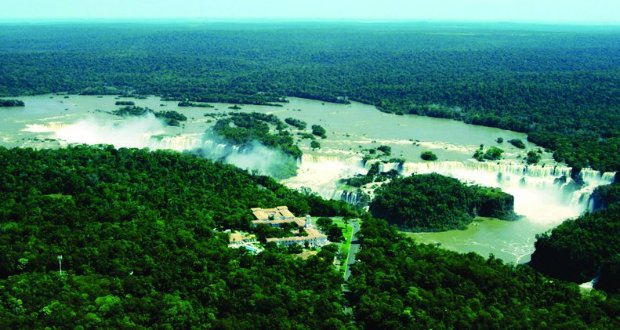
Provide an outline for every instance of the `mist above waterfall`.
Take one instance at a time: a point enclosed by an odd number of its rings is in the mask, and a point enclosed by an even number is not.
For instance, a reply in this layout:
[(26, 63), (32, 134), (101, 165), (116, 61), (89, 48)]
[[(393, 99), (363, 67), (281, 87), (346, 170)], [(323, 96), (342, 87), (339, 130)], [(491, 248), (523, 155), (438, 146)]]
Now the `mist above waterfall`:
[(165, 125), (158, 119), (154, 115), (149, 113), (148, 115), (137, 117), (130, 117), (121, 121), (117, 120), (103, 120), (91, 117), (80, 120), (72, 124), (62, 125), (54, 131), (54, 138), (65, 141), (70, 144), (111, 144), (118, 148), (124, 147), (141, 148), (151, 147), (151, 136), (165, 133)]
[(240, 146), (232, 145), (210, 131), (203, 133), (170, 134), (170, 128), (153, 114), (149, 113), (143, 116), (118, 119), (97, 118), (93, 116), (79, 120), (71, 124), (50, 123), (46, 125), (36, 124), (27, 125), (24, 131), (40, 133), (49, 133), (63, 144), (110, 144), (118, 148), (148, 148), (154, 150), (166, 149), (180, 151), (191, 151), (203, 157), (227, 163), (249, 171), (278, 178), (289, 177), (295, 174), (297, 164), (296, 160), (280, 151), (269, 148), (256, 141), (251, 142)]
[(219, 160), (224, 162), (252, 172), (256, 172), (262, 175), (268, 175), (278, 179), (290, 177), (296, 175), (297, 165), (297, 160), (290, 156), (276, 149), (269, 148), (265, 146), (257, 141), (253, 141), (242, 146), (232, 145), (226, 142), (221, 138), (210, 132), (204, 136), (199, 148), (193, 150), (200, 155), (210, 159)]
[(342, 192), (338, 190), (337, 184), (340, 179), (354, 176), (358, 174), (364, 174), (367, 172), (362, 163), (362, 159), (353, 157), (346, 160), (335, 157), (331, 158), (327, 157), (314, 157), (304, 154), (302, 158), (301, 164), (298, 170), (298, 174), (294, 177), (283, 181), (284, 184), (294, 189), (307, 188), (325, 198), (330, 199), (332, 198), (339, 199)]

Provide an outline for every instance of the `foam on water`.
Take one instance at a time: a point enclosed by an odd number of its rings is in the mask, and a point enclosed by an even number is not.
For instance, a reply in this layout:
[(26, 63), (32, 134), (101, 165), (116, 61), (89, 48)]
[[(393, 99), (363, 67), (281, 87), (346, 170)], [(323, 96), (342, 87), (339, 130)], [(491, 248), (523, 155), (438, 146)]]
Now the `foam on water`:
[(525, 165), (511, 161), (491, 162), (472, 161), (462, 162), (445, 162), (405, 163), (403, 174), (408, 175), (412, 174), (437, 173), (455, 178), (468, 183), (492, 187), (498, 187), (515, 197), (515, 213), (526, 217), (534, 222), (548, 224), (558, 224), (568, 218), (577, 217), (587, 209), (589, 198), (595, 188), (604, 184), (609, 184), (613, 182), (614, 173), (602, 173), (587, 169), (582, 171), (584, 184), (579, 186), (570, 178), (571, 168), (563, 166), (551, 166)]
[[(578, 185), (570, 178), (571, 168), (564, 166), (552, 166), (524, 165), (514, 161), (482, 162), (472, 160), (463, 162), (450, 161), (438, 162), (407, 162), (401, 165), (396, 163), (382, 163), (380, 167), (381, 171), (399, 170), (405, 176), (415, 173), (421, 174), (436, 173), (456, 178), (466, 183), (499, 188), (515, 197), (515, 212), (533, 222), (548, 225), (558, 224), (568, 218), (577, 217), (587, 209), (589, 198), (595, 188), (613, 182), (614, 173), (602, 173), (589, 169), (582, 170), (583, 185)], [(283, 182), (291, 188), (307, 187), (326, 198), (337, 198), (344, 193), (338, 187), (338, 180), (360, 174), (365, 174), (369, 165), (363, 166), (361, 159), (355, 157), (344, 159), (333, 156), (304, 155), (297, 176)]]
[(352, 157), (344, 160), (340, 157), (334, 156), (320, 156), (304, 154), (300, 163), (297, 176), (283, 181), (283, 183), (289, 187), (294, 189), (309, 188), (314, 192), (325, 198), (338, 198), (342, 192), (337, 190), (337, 183), (339, 179), (351, 177), (359, 174), (363, 174), (367, 171), (362, 164), (362, 159), (358, 157)]

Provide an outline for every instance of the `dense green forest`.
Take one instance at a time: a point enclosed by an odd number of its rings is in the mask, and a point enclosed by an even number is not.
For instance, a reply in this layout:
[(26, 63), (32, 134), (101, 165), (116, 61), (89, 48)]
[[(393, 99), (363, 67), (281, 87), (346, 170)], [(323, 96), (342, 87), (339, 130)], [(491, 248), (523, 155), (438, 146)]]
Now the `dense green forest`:
[[(341, 202), (330, 201), (289, 190), (268, 177), (251, 175), (234, 167), (175, 152), (101, 147), (73, 147), (55, 150), (0, 149), (0, 260), (0, 327), (9, 329), (54, 327), (115, 328), (331, 329), (438, 328), (617, 328), (620, 324), (618, 295), (581, 294), (576, 286), (546, 279), (526, 266), (507, 266), (493, 257), (487, 260), (472, 253), (464, 255), (414, 243), (383, 221), (364, 215), (360, 238), (362, 245), (344, 297), (341, 293), (342, 276), (332, 264), (335, 249), (325, 249), (305, 261), (275, 247), (254, 256), (243, 249), (228, 249), (224, 228), (247, 229), (250, 225), (250, 206), (286, 205), (297, 214), (356, 216), (356, 212)], [(56, 258), (62, 254), (62, 276)], [(329, 218), (317, 222), (330, 228)], [(347, 305), (353, 308), (353, 316), (345, 312)]]
[[(287, 205), (294, 213), (320, 215), (354, 215), (346, 204), (292, 191), (266, 177), (252, 176), (234, 167), (174, 152), (82, 147), (56, 150), (0, 149), (0, 326), (5, 329), (81, 326), (88, 328), (257, 328), (342, 328), (349, 320), (343, 312), (344, 300), (340, 296), (341, 275), (332, 267), (333, 255), (329, 251), (304, 261), (270, 249), (256, 256), (241, 250), (227, 248), (227, 235), (220, 231), (224, 228), (248, 229), (252, 216), (249, 208)], [(63, 275), (59, 277), (57, 255), (62, 255)]]
[(593, 196), (596, 211), (573, 220), (566, 221), (551, 231), (538, 236), (535, 244), (536, 250), (532, 256), (530, 264), (539, 271), (551, 276), (566, 280), (582, 283), (596, 278), (595, 287), (611, 292), (620, 293), (620, 236), (620, 184), (598, 187)]
[[(586, 327), (617, 328), (618, 302), (616, 297), (581, 297), (576, 288), (548, 281), (525, 267), (513, 269), (494, 259), (486, 260), (473, 254), (463, 255), (414, 244), (381, 221), (366, 218), (362, 230), (363, 248), (355, 267), (347, 303), (340, 294), (341, 277), (332, 266), (333, 253), (328, 249), (305, 261), (270, 248), (258, 255), (227, 248), (226, 236), (218, 228), (248, 228), (251, 217), (249, 207), (287, 204), (294, 212), (321, 215), (354, 215), (346, 205), (291, 191), (265, 177), (252, 176), (233, 167), (174, 152), (149, 152), (144, 150), (82, 147), (56, 150), (0, 149), (0, 240), (3, 247), (0, 257), (0, 324), (5, 328), (31, 328), (77, 326), (107, 328), (132, 327), (186, 328), (194, 326), (206, 328), (342, 328), (346, 326), (372, 329), (390, 327), (462, 327), (511, 325), (521, 328), (551, 325), (576, 329)], [(356, 325), (351, 324), (343, 308), (349, 302), (353, 307)], [(58, 274), (57, 255), (63, 255), (63, 275)]]
[(620, 173), (618, 173), (616, 179), (617, 183), (605, 186), (601, 186), (596, 189), (591, 196), (592, 208), (595, 212), (602, 209), (613, 208), (620, 208), (620, 185), (618, 181), (618, 177), (620, 176)]
[(509, 266), (492, 257), (485, 259), (474, 253), (461, 255), (430, 245), (418, 245), (381, 220), (365, 219), (360, 234), (363, 248), (357, 256), (360, 261), (352, 267), (353, 275), (348, 285), (350, 291), (348, 295), (358, 327), (366, 329), (594, 329), (614, 329), (620, 327), (620, 301), (618, 295), (606, 296), (596, 291), (589, 294), (581, 293), (576, 285), (569, 285), (561, 281), (551, 281), (525, 265)]
[(285, 96), (307, 97), (334, 102), (360, 101), (377, 105), (382, 111), (452, 118), (472, 123), (526, 132), (530, 140), (555, 152), (555, 158), (578, 168), (589, 166), (603, 170), (620, 170), (620, 132), (617, 127), (620, 115), (620, 34), (617, 28), (498, 24), (429, 24), (417, 23), (367, 24), (327, 23), (279, 23), (263, 24), (187, 23), (41, 24), (23, 25), (3, 23), (0, 34), (0, 95), (18, 95), (65, 91), (88, 94), (155, 94), (182, 101), (225, 102), (262, 104), (284, 101)]
[(378, 188), (375, 192), (375, 197), (370, 204), (370, 211), (375, 217), (382, 218), (404, 230), (413, 231), (440, 231), (452, 229), (463, 229), (477, 216), (511, 219), (514, 215), (514, 197), (501, 191), (500, 189), (466, 185), (455, 179), (432, 173), (434, 174), (414, 175), (404, 178), (396, 178)]
[[(576, 286), (544, 277), (527, 266), (513, 267), (472, 254), (462, 255), (414, 243), (380, 220), (365, 218), (361, 234), (363, 247), (354, 266), (346, 301), (341, 295), (342, 276), (332, 267), (333, 253), (329, 248), (305, 261), (273, 248), (257, 255), (227, 248), (225, 228), (248, 229), (252, 218), (248, 208), (287, 205), (294, 213), (327, 216), (357, 214), (347, 205), (287, 189), (268, 177), (253, 175), (229, 166), (185, 154), (129, 149), (74, 147), (60, 150), (0, 149), (0, 329), (81, 326), (88, 328), (388, 328), (620, 328), (620, 304), (617, 279), (620, 273), (618, 185), (600, 189), (594, 194), (595, 209), (606, 209), (568, 222), (539, 237), (531, 264), (543, 273), (565, 280), (584, 282), (598, 276), (597, 287), (609, 293), (580, 294)], [(617, 28), (455, 24), (380, 24), (328, 23), (218, 24), (192, 23), (38, 24), (24, 25), (1, 23), (0, 34), (0, 96), (64, 92), (87, 94), (159, 95), (187, 106), (221, 102), (244, 104), (282, 104), (289, 95), (345, 104), (351, 100), (373, 104), (385, 112), (441, 117), (528, 133), (529, 140), (555, 152), (554, 157), (578, 169), (589, 166), (602, 170), (620, 170), (620, 32)], [(434, 230), (464, 227), (474, 215), (511, 216), (512, 197), (498, 190), (467, 187), (446, 177), (421, 175), (395, 180), (380, 189), (372, 212), (404, 228)], [(297, 159), (301, 155), (286, 124), (269, 116), (235, 113), (217, 122), (214, 129), (227, 141), (243, 145), (255, 140)], [(345, 181), (355, 187), (392, 178), (392, 173), (378, 173), (378, 164), (374, 172)], [(482, 160), (502, 157), (498, 148), (478, 153)], [(174, 126), (183, 114), (168, 112), (159, 114)], [(322, 126), (310, 126), (316, 137), (326, 136)], [(286, 120), (288, 124), (304, 130), (307, 123)], [(59, 276), (57, 256), (63, 255), (63, 274)], [(528, 154), (527, 162), (537, 162), (538, 153)], [(353, 307), (353, 317), (344, 312), (347, 304)], [(304, 137), (315, 138), (311, 133), (298, 132)]]
[(23, 101), (19, 100), (10, 100), (0, 99), (0, 107), (24, 107), (25, 105), (25, 103)]

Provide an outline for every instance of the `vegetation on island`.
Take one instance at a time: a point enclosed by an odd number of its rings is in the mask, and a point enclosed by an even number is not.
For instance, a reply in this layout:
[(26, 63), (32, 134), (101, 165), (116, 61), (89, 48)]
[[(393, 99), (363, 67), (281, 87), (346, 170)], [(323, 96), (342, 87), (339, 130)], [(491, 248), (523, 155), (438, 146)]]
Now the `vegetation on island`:
[(509, 142), (509, 143), (516, 147), (520, 149), (525, 149), (525, 145), (523, 141), (519, 139), (512, 139), (507, 141)]
[(317, 141), (313, 140), (310, 142), (310, 146), (312, 150), (320, 149), (321, 148), (321, 144)]
[(4, 99), (0, 99), (0, 107), (24, 107), (25, 105), (25, 103), (21, 100), (17, 100), (9, 99), (11, 100)]
[(175, 111), (159, 111), (161, 112), (156, 112), (154, 113), (156, 117), (162, 119), (167, 125), (172, 126), (180, 126), (180, 122), (187, 121), (187, 117), (186, 116)]
[(214, 106), (206, 103), (203, 103), (193, 102), (185, 100), (186, 101), (180, 101), (177, 105), (180, 107), (191, 107), (210, 108), (214, 108)]
[(370, 183), (377, 182), (383, 182), (388, 180), (399, 176), (398, 171), (392, 170), (385, 172), (381, 172), (380, 168), (381, 162), (375, 162), (370, 165), (368, 172), (364, 175), (360, 174), (350, 178), (340, 179), (339, 182), (348, 186), (353, 187), (361, 187)]
[(143, 116), (147, 114), (148, 113), (153, 113), (154, 111), (148, 108), (135, 106), (125, 106), (117, 110), (112, 111), (111, 113), (117, 116), (125, 117), (126, 116)]
[(536, 151), (532, 150), (528, 151), (526, 158), (526, 161), (528, 165), (536, 164), (540, 161), (542, 157), (541, 155), (542, 151), (540, 149)]
[(302, 139), (304, 139), (315, 140), (316, 138), (313, 134), (309, 133), (302, 132), (298, 132), (297, 135)]
[(426, 161), (434, 161), (438, 160), (438, 158), (436, 154), (431, 151), (425, 151), (420, 154), (420, 158)]
[(160, 111), (158, 112), (146, 107), (130, 106), (130, 105), (111, 112), (111, 113), (118, 116), (143, 116), (151, 112), (155, 117), (162, 119), (168, 126), (180, 126), (180, 122), (188, 120), (186, 116), (175, 111)]
[(269, 174), (278, 178), (287, 178), (295, 175), (297, 172), (298, 160), (302, 157), (302, 152), (295, 143), (293, 136), (288, 129), (286, 124), (274, 115), (259, 113), (230, 113), (228, 116), (218, 120), (213, 127), (212, 131), (218, 138), (222, 138), (228, 143), (251, 151), (257, 143), (279, 152), (276, 159), (264, 160), (271, 162), (270, 167), (268, 170)]
[(393, 178), (390, 182), (383, 185), (375, 191), (375, 198), (370, 204), (369, 210), (375, 217), (384, 219), (403, 230), (410, 231), (441, 231), (453, 229), (464, 229), (477, 216), (499, 218), (508, 220), (514, 218), (514, 199), (512, 195), (504, 193), (499, 189), (476, 186), (468, 186), (455, 179), (435, 174), (426, 174), (424, 175), (414, 175), (404, 178)]
[(481, 162), (488, 160), (492, 161), (499, 160), (502, 158), (502, 154), (504, 153), (504, 150), (500, 148), (493, 146), (484, 151), (482, 144), (479, 149), (476, 150), (473, 156), (473, 158)]
[(300, 130), (305, 130), (307, 126), (307, 123), (301, 120), (289, 117), (287, 118), (285, 118), (285, 122), (290, 125), (295, 127)]
[[(283, 122), (274, 115), (259, 113), (230, 113), (228, 118), (219, 119), (213, 127), (213, 131), (229, 142), (235, 145), (246, 145), (254, 141), (259, 142), (266, 146), (274, 148), (281, 151), (297, 160), (302, 157), (302, 151), (295, 145), (293, 137)], [(271, 126), (274, 128), (272, 132)]]
[(391, 154), (391, 152), (392, 150), (390, 146), (382, 145), (378, 147), (377, 146), (377, 150), (382, 152), (384, 156), (388, 156), (388, 158)]
[(313, 125), (311, 126), (312, 130), (312, 134), (319, 137), (324, 139), (328, 136), (326, 136), (326, 131), (322, 126), (318, 125)]

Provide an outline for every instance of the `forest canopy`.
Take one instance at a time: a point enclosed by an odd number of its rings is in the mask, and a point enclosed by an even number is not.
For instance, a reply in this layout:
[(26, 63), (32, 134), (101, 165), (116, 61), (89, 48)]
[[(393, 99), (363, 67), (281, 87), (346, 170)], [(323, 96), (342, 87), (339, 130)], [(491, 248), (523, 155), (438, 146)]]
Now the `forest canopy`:
[[(576, 286), (543, 277), (527, 266), (508, 266), (493, 258), (485, 259), (472, 253), (463, 255), (412, 242), (384, 221), (364, 215), (359, 239), (363, 244), (344, 295), (342, 276), (333, 265), (334, 252), (327, 248), (305, 261), (272, 247), (257, 255), (227, 247), (226, 228), (248, 229), (252, 216), (249, 208), (287, 205), (295, 214), (357, 216), (344, 202), (326, 201), (314, 195), (292, 191), (267, 177), (251, 175), (234, 167), (176, 152), (77, 146), (59, 150), (0, 149), (0, 251), (0, 326), (7, 329), (76, 326), (99, 328), (226, 328), (245, 329), (268, 328), (333, 329), (424, 328), (540, 328), (553, 324), (561, 328), (618, 328), (619, 303), (617, 295), (581, 294)], [(334, 228), (334, 235), (343, 233), (324, 219), (316, 224)], [(58, 267), (58, 256), (62, 254), (62, 276)]]
[(24, 107), (25, 105), (25, 103), (23, 101), (19, 100), (14, 100), (0, 99), (0, 107)]
[[(322, 216), (355, 215), (346, 204), (292, 191), (267, 177), (253, 176), (237, 168), (177, 152), (87, 147), (73, 147), (59, 150), (0, 149), (0, 262), (0, 328), (13, 329), (77, 326), (100, 328), (293, 328), (343, 328), (349, 319), (343, 312), (345, 303), (340, 293), (342, 277), (332, 266), (333, 255), (322, 254), (304, 261), (270, 248), (257, 256), (243, 250), (229, 249), (226, 228), (248, 229), (252, 216), (249, 208), (287, 205), (295, 213)], [(63, 255), (61, 276), (57, 258)]]
[(353, 276), (348, 285), (350, 291), (348, 295), (357, 326), (363, 329), (528, 329), (548, 328), (569, 329), (612, 329), (620, 326), (620, 301), (617, 295), (605, 296), (599, 293), (582, 293), (576, 285), (546, 278), (526, 265), (513, 266), (504, 264), (492, 256), (486, 259), (474, 253), (461, 254), (441, 249), (433, 245), (418, 245), (382, 220), (365, 219), (360, 234), (363, 247), (356, 257), (361, 260), (352, 267)]
[(414, 175), (404, 178), (395, 178), (375, 191), (376, 196), (370, 204), (370, 211), (375, 217), (382, 218), (404, 230), (411, 231), (440, 231), (452, 229), (463, 229), (477, 216), (491, 217), (507, 219), (514, 217), (514, 197), (503, 192), (499, 189), (476, 186), (468, 186), (455, 179), (435, 174)]
[(560, 279), (582, 283), (594, 280), (595, 287), (620, 295), (620, 284), (619, 280), (620, 272), (620, 184), (598, 187), (592, 196), (596, 211), (573, 220), (566, 221), (549, 232), (537, 236), (535, 251), (532, 256), (530, 264), (540, 272)]
[(503, 24), (386, 24), (324, 23), (312, 26), (304, 23), (240, 24), (75, 24), (3, 25), (0, 34), (0, 96), (66, 92), (88, 94), (154, 94), (181, 101), (274, 104), (286, 101), (287, 95), (341, 103), (351, 100), (372, 104), (387, 112), (448, 118), (527, 133), (529, 140), (554, 152), (555, 160), (567, 162), (572, 167), (590, 167), (607, 171), (620, 169), (620, 133), (616, 124), (620, 119), (620, 43), (618, 28), (513, 25)]

